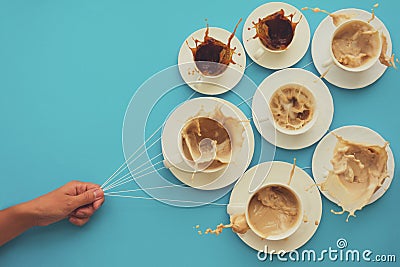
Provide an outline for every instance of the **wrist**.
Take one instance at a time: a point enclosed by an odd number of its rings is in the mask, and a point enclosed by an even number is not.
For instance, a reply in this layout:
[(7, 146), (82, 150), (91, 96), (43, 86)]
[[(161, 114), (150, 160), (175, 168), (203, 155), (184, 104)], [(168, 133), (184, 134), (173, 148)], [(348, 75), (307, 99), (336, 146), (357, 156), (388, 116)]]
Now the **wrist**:
[(27, 229), (38, 225), (37, 222), (38, 221), (37, 217), (38, 217), (36, 209), (31, 201), (23, 203), (22, 203), (12, 207), (14, 215), (21, 224), (21, 226), (25, 227)]

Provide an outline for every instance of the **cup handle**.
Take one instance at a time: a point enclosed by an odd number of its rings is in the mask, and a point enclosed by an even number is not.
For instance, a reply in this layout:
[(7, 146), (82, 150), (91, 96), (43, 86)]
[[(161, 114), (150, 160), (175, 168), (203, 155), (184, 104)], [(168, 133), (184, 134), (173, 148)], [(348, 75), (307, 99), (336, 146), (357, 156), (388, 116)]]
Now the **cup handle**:
[(262, 48), (258, 48), (258, 50), (256, 50), (256, 51), (253, 55), (256, 60), (260, 59), (264, 54), (265, 52), (266, 51)]
[(327, 67), (328, 67), (333, 64), (333, 59), (331, 58), (329, 59), (324, 62), (323, 61), (322, 67), (326, 68)]
[(227, 213), (230, 215), (232, 215), (244, 213), (245, 207), (245, 205), (243, 204), (234, 203), (232, 204), (228, 204), (227, 209)]

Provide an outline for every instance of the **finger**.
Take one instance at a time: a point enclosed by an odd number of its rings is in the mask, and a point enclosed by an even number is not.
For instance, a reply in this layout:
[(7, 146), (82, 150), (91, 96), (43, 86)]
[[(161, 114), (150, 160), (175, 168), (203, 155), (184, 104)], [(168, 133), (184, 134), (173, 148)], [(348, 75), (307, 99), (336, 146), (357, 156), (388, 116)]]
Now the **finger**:
[(70, 217), (78, 218), (79, 219), (83, 219), (91, 217), (92, 216), (88, 216), (84, 214), (80, 214), (76, 215), (77, 214), (71, 214)]
[(76, 209), (82, 206), (84, 206), (90, 204), (91, 204), (97, 200), (104, 198), (104, 194), (103, 190), (99, 188), (94, 188), (96, 189), (91, 189), (83, 193), (76, 196), (73, 196), (73, 204), (75, 208)]
[(78, 195), (83, 193), (91, 189), (101, 188), (99, 187), (101, 186), (93, 183), (84, 182), (80, 182), (78, 183), (77, 183), (76, 187), (77, 191), (76, 189)]
[(88, 206), (81, 207), (72, 212), (71, 215), (81, 218), (84, 218), (92, 216), (94, 214), (95, 210), (93, 206), (94, 205), (86, 205)]
[(90, 219), (91, 218), (82, 218), (70, 217), (69, 219), (70, 223), (71, 223), (77, 226), (82, 226), (87, 223)]
[(103, 198), (102, 198), (98, 200), (94, 201), (93, 206), (94, 210), (98, 210), (103, 204), (105, 200), (104, 196)]

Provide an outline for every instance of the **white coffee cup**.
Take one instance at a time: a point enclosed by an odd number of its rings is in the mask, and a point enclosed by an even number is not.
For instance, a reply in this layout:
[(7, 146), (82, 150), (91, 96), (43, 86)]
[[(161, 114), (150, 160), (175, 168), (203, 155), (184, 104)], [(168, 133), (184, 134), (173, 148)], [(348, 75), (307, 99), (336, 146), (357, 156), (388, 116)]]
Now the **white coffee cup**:
[(365, 63), (357, 67), (349, 67), (342, 64), (338, 61), (334, 55), (333, 49), (332, 44), (333, 46), (333, 41), (335, 37), (342, 29), (350, 24), (355, 23), (360, 23), (366, 25), (371, 28), (371, 31), (376, 31), (376, 29), (366, 21), (355, 19), (351, 19), (339, 25), (333, 33), (330, 39), (330, 44), (329, 48), (330, 52), (330, 59), (322, 65), (325, 67), (327, 67), (333, 63), (340, 68), (346, 71), (353, 72), (359, 72), (364, 71), (372, 67), (377, 61), (379, 59), (381, 46), (382, 45), (382, 41), (379, 33), (377, 31), (378, 43), (377, 48), (379, 49), (374, 57), (370, 59)]
[[(317, 101), (315, 96), (313, 92), (305, 86), (301, 84), (295, 83), (289, 83), (280, 86), (273, 91), (266, 100), (268, 105), (268, 110), (267, 108), (268, 115), (268, 119), (273, 125), (275, 129), (284, 134), (291, 135), (299, 135), (304, 133), (311, 129), (314, 125), (317, 120), (318, 116)], [(300, 86), (306, 89), (312, 96), (314, 100), (314, 110), (312, 119), (306, 124), (302, 127), (298, 129), (293, 129), (295, 130), (288, 129), (281, 126), (276, 123), (272, 113), (269, 107), (270, 107), (270, 102), (275, 93), (283, 87), (289, 86), (291, 85)]]
[[(187, 159), (183, 151), (182, 137), (179, 133), (178, 140), (178, 146), (181, 160), (174, 161), (174, 165), (178, 166), (182, 170), (190, 172), (199, 172), (210, 173), (217, 172), (227, 167), (225, 163), (217, 167), (209, 168), (209, 167), (215, 158), (216, 154), (216, 147), (215, 148), (215, 154), (210, 153), (207, 155), (201, 155), (207, 157), (201, 159), (202, 164), (196, 164), (196, 161), (191, 160)], [(206, 138), (201, 140), (199, 145), (200, 147), (200, 151), (207, 151), (211, 151), (206, 148), (202, 150), (202, 147), (216, 146), (216, 141)], [(205, 117), (201, 116), (199, 117), (195, 117), (188, 120), (185, 124), (194, 119)], [(225, 130), (229, 133), (229, 132), (228, 129)], [(217, 122), (221, 124), (221, 122), (215, 121)], [(214, 120), (211, 117), (210, 119)]]
[[(249, 197), (246, 203), (242, 205), (228, 205), (228, 211), (231, 215), (236, 214), (242, 213), (245, 208), (245, 213), (246, 221), (249, 227), (255, 234), (261, 238), (269, 240), (281, 240), (286, 238), (290, 236), (295, 233), (300, 226), (303, 220), (303, 204), (301, 199), (298, 193), (291, 187), (286, 184), (280, 183), (270, 183), (261, 187), (257, 190), (249, 195)], [(282, 187), (289, 191), (296, 199), (298, 204), (298, 214), (295, 222), (292, 227), (283, 232), (279, 234), (267, 236), (259, 231), (257, 229), (249, 218), (249, 211), (251, 200), (255, 197), (257, 193), (264, 189), (268, 187), (272, 187), (273, 186), (277, 186)]]
[[(224, 75), (229, 66), (229, 65), (224, 64), (216, 62), (204, 61), (196, 61), (198, 62), (205, 62), (203, 63), (217, 66), (221, 65), (222, 67), (226, 67), (220, 74), (216, 75), (207, 75), (202, 72), (198, 67), (195, 60), (194, 62), (195, 68), (198, 73), (199, 73), (201, 77), (209, 79), (215, 79), (220, 77)], [(222, 66), (223, 64), (224, 66)]]
[[(271, 53), (278, 54), (284, 52), (289, 49), (293, 42), (293, 39), (290, 43), (285, 49), (273, 50), (268, 48), (263, 44), (259, 38), (257, 38), (259, 48), (254, 52), (253, 57), (258, 60), (259, 59), (266, 53)], [(294, 40), (294, 37), (293, 38)]]

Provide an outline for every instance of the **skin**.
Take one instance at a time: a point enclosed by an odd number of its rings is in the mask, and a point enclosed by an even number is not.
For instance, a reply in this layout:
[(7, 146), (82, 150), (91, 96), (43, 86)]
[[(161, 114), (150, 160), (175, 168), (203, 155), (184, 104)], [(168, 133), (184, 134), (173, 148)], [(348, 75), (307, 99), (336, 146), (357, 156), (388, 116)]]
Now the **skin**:
[(46, 226), (68, 218), (69, 222), (78, 226), (82, 226), (88, 222), (93, 214), (100, 208), (104, 201), (104, 193), (99, 185), (90, 183), (76, 181), (72, 181), (61, 187), (49, 193), (27, 202), (16, 205), (0, 211), (0, 246), (1, 246), (29, 229), (36, 226)]

